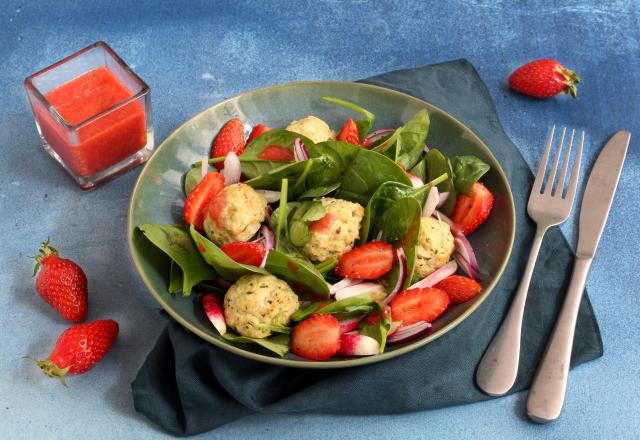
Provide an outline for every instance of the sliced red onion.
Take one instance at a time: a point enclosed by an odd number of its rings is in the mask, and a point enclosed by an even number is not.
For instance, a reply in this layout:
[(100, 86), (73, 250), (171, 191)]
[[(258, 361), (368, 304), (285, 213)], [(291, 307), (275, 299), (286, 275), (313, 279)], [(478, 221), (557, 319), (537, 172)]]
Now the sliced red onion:
[(206, 315), (215, 328), (216, 328), (221, 335), (225, 334), (227, 329), (222, 306), (222, 299), (214, 294), (204, 294), (202, 298), (203, 307)]
[(472, 246), (466, 237), (461, 233), (456, 233), (454, 241), (456, 248), (456, 258), (462, 270), (469, 276), (474, 279), (479, 279), (479, 266)]
[(363, 147), (367, 148), (374, 144), (377, 141), (383, 137), (394, 132), (396, 129), (388, 128), (377, 130), (367, 135), (367, 137), (363, 140), (362, 145)]
[(355, 285), (363, 283), (365, 281), (362, 279), (344, 278), (333, 285), (329, 285), (329, 289), (331, 294), (335, 294), (338, 291), (344, 288)]
[(439, 200), (437, 206), (437, 208), (439, 208), (446, 202), (448, 198), (450, 193), (448, 192), (441, 192), (443, 193), (439, 193)]
[(406, 173), (410, 180), (413, 188), (420, 188), (424, 186), (424, 182), (417, 176), (407, 171), (406, 172)]
[(204, 155), (201, 162), (201, 178), (204, 179), (204, 178), (208, 172), (209, 165), (208, 164), (208, 156), (206, 155)]
[(415, 283), (408, 288), (410, 289), (423, 288), (427, 287), (431, 287), (449, 276), (454, 274), (457, 270), (457, 265), (456, 261), (452, 260), (441, 267), (423, 279)]
[(392, 321), (390, 325), (390, 329), (387, 336), (391, 336), (393, 334), (402, 326), (402, 322), (400, 321)]
[(423, 151), (426, 153), (428, 153), (430, 149), (426, 143), (424, 145)]
[(380, 350), (380, 344), (376, 340), (369, 336), (363, 335), (357, 332), (349, 332), (341, 335), (340, 340), (340, 346), (337, 354), (344, 356), (361, 356), (378, 354)]
[(270, 250), (274, 248), (275, 240), (275, 236), (273, 232), (268, 225), (263, 225), (259, 233), (262, 235), (262, 240), (266, 251), (262, 261), (259, 267), (261, 268), (265, 268), (267, 260)]
[(398, 278), (393, 288), (387, 297), (383, 301), (383, 303), (388, 304), (395, 295), (400, 291), (401, 291), (407, 276), (408, 269), (407, 268), (407, 261), (405, 253), (403, 248), (400, 247), (396, 249), (397, 260), (398, 258), (399, 269)]
[(440, 199), (439, 194), (438, 187), (434, 186), (430, 188), (430, 189), (423, 208), (422, 215), (424, 217), (430, 217), (434, 212)]
[(375, 239), (375, 241), (381, 241), (383, 236), (383, 230), (380, 230), (377, 235)]
[(453, 234), (455, 235), (459, 232), (453, 221), (448, 217), (440, 211), (436, 210), (433, 215), (437, 220), (442, 221), (448, 224)]
[(268, 203), (274, 203), (280, 200), (281, 195), (280, 191), (265, 190), (259, 189), (260, 190), (256, 190), (256, 192), (262, 195)]
[(231, 185), (239, 182), (241, 175), (241, 164), (239, 159), (237, 155), (233, 152), (229, 152), (226, 157), (224, 161), (224, 167), (221, 172), (225, 180), (225, 186)]
[(417, 338), (417, 337), (430, 332), (432, 327), (431, 324), (425, 321), (418, 321), (418, 322), (405, 326), (401, 326), (395, 331), (391, 334), (388, 335), (387, 340), (388, 343), (395, 343), (409, 340)]
[(295, 162), (302, 161), (309, 159), (309, 155), (307, 150), (300, 138), (296, 138), (294, 142), (294, 148), (293, 150), (294, 154), (294, 158)]
[(232, 285), (229, 282), (221, 278), (217, 278), (213, 280), (213, 284), (214, 284), (222, 289), (227, 289)]
[(304, 300), (306, 301), (300, 301), (300, 309), (305, 308), (312, 304), (312, 301)]
[(335, 300), (341, 300), (347, 298), (365, 293), (385, 293), (383, 286), (381, 284), (374, 282), (364, 282), (359, 284), (350, 286), (339, 290), (335, 293)]
[(272, 207), (270, 205), (266, 205), (268, 206), (265, 209), (265, 216), (269, 219), (273, 211)]
[(340, 320), (339, 323), (341, 330), (342, 333), (347, 333), (351, 331), (353, 331), (357, 329), (361, 320), (367, 315), (364, 314), (360, 315), (360, 316), (344, 320)]

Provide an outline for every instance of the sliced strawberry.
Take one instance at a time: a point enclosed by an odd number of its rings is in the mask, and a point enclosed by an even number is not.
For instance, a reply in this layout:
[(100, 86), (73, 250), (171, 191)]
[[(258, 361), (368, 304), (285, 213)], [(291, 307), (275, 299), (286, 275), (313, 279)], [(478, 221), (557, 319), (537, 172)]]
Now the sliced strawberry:
[(313, 222), (309, 226), (309, 231), (317, 233), (321, 233), (328, 230), (332, 225), (334, 220), (334, 216), (328, 212), (325, 216), (318, 220)]
[[(237, 117), (229, 121), (222, 127), (212, 144), (211, 157), (226, 157), (228, 153), (232, 151), (239, 156), (244, 150), (245, 145), (244, 138), (244, 125)], [(218, 163), (214, 165), (221, 170), (224, 167), (223, 163)]]
[(258, 156), (261, 159), (265, 160), (276, 161), (289, 162), (294, 160), (293, 152), (289, 149), (278, 145), (269, 145), (260, 152)]
[(449, 297), (451, 303), (455, 304), (467, 301), (475, 297), (482, 290), (482, 286), (476, 281), (468, 277), (457, 275), (452, 275), (437, 283), (434, 287), (445, 291)]
[(262, 134), (271, 130), (273, 129), (263, 124), (257, 124), (253, 129), (248, 138), (246, 142), (247, 146), (253, 139)]
[(393, 265), (394, 259), (394, 250), (392, 245), (384, 242), (369, 242), (342, 255), (339, 260), (336, 272), (340, 276), (359, 279), (376, 279), (384, 275), (390, 271)]
[(206, 315), (210, 321), (222, 336), (225, 334), (227, 329), (223, 311), (222, 303), (222, 299), (217, 295), (208, 293), (202, 296), (202, 301), (204, 310)]
[(470, 196), (462, 194), (458, 195), (455, 207), (450, 219), (455, 223), (456, 228), (466, 235), (470, 234), (488, 218), (493, 204), (494, 198), (492, 194), (482, 183), (476, 182), (472, 187)]
[(260, 266), (266, 253), (266, 249), (262, 244), (251, 242), (232, 242), (221, 247), (221, 250), (228, 256), (237, 263), (255, 266)]
[(356, 145), (360, 144), (358, 127), (353, 119), (348, 119), (344, 124), (338, 136), (337, 135), (337, 140), (340, 141), (351, 143)]
[(372, 313), (366, 316), (365, 322), (370, 325), (376, 325), (380, 323), (381, 317), (383, 320), (391, 317), (391, 307), (388, 305), (383, 305), (381, 313)]
[(340, 346), (341, 331), (339, 321), (331, 315), (327, 314), (314, 314), (294, 327), (291, 336), (291, 349), (294, 354), (308, 359), (320, 361), (325, 360), (336, 354)]
[(205, 212), (208, 204), (224, 187), (224, 179), (221, 174), (216, 172), (207, 174), (204, 178), (189, 194), (185, 202), (183, 210), (183, 219), (185, 223), (192, 224), (198, 229), (202, 229)]
[(446, 310), (450, 302), (447, 293), (440, 289), (436, 288), (419, 288), (399, 292), (390, 302), (392, 317), (393, 322), (402, 321), (403, 326), (409, 325), (421, 321), (432, 322)]

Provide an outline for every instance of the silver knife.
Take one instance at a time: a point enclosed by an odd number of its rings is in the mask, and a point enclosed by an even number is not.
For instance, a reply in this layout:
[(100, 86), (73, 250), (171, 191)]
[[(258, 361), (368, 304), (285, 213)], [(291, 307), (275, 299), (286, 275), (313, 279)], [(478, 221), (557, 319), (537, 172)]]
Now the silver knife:
[(545, 423), (555, 420), (560, 416), (564, 401), (576, 322), (580, 303), (589, 269), (602, 233), (612, 204), (630, 140), (630, 132), (620, 131), (609, 140), (600, 153), (591, 171), (582, 200), (579, 223), (579, 236), (574, 267), (570, 283), (564, 303), (542, 361), (529, 391), (527, 402), (527, 412), (529, 417), (536, 422)]

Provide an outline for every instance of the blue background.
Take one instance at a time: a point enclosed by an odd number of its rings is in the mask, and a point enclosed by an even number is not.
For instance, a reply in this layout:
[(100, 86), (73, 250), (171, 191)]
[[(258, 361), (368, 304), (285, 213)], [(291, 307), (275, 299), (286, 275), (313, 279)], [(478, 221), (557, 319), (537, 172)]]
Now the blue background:
[[(314, 415), (251, 416), (202, 437), (349, 438), (379, 436), (389, 438), (529, 437), (552, 438), (635, 438), (640, 430), (638, 395), (640, 390), (639, 284), (637, 268), (639, 204), (637, 185), (640, 178), (637, 138), (640, 134), (640, 6), (632, 1), (512, 2), (474, 0), (442, 2), (409, 1), (201, 2), (132, 2), (116, 0), (81, 4), (66, 1), (28, 2), (4, 1), (0, 10), (0, 142), (2, 154), (0, 174), (0, 205), (3, 239), (0, 249), (0, 327), (3, 333), (0, 349), (0, 438), (78, 438), (158, 438), (166, 436), (133, 411), (129, 384), (165, 322), (131, 265), (125, 240), (127, 202), (139, 168), (93, 192), (82, 193), (60, 167), (42, 151), (22, 85), (24, 77), (97, 40), (106, 40), (152, 88), (154, 124), (159, 141), (193, 114), (229, 96), (264, 85), (306, 79), (354, 80), (391, 70), (467, 57), (486, 81), (507, 132), (534, 169), (548, 129), (553, 122), (587, 130), (586, 170), (607, 138), (621, 128), (634, 134), (614, 205), (587, 284), (604, 338), (605, 356), (572, 371), (563, 418), (549, 426), (534, 425), (525, 418), (524, 393), (482, 403), (427, 412), (385, 417), (330, 417)], [(89, 374), (70, 378), (67, 390), (21, 358), (24, 354), (45, 357), (66, 325), (34, 292), (29, 258), (48, 235), (65, 255), (81, 263), (90, 279), (91, 306), (88, 319), (113, 318), (122, 324), (119, 340), (105, 360)], [(541, 57), (554, 57), (583, 76), (577, 102), (565, 96), (541, 102), (509, 92), (505, 83), (510, 72), (524, 62)], [(562, 228), (573, 245), (576, 239), (576, 215)]]

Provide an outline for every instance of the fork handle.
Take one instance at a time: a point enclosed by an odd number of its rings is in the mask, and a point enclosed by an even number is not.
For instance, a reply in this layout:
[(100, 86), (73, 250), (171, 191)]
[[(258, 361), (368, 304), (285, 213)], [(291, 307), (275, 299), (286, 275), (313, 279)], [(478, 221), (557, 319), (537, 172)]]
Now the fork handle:
[(563, 406), (568, 377), (576, 323), (580, 304), (592, 258), (582, 258), (578, 257), (575, 262), (571, 280), (562, 309), (558, 317), (549, 343), (528, 394), (527, 403), (527, 412), (529, 417), (536, 422), (543, 423), (551, 422), (559, 417)]
[(497, 396), (507, 393), (512, 387), (516, 379), (518, 368), (520, 352), (521, 331), (524, 311), (528, 289), (542, 241), (547, 228), (538, 226), (524, 273), (510, 308), (505, 318), (481, 360), (476, 373), (476, 381), (479, 387), (487, 394)]

